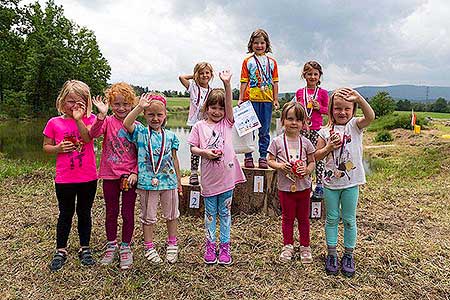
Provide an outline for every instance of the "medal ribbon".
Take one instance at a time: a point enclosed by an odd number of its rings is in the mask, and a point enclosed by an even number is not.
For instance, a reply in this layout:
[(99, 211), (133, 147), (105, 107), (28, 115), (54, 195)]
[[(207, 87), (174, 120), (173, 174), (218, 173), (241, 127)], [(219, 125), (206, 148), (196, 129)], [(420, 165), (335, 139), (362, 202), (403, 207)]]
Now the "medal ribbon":
[[(288, 145), (287, 141), (286, 134), (283, 134), (284, 144), (285, 152), (287, 160), (290, 164), (290, 158), (289, 154)], [(302, 157), (302, 141), (300, 135), (299, 137), (299, 157), (300, 161)]]
[(254, 59), (255, 59), (258, 70), (262, 76), (261, 75), (264, 85), (268, 85), (270, 83), (269, 72), (270, 70), (271, 72), (270, 66), (270, 62), (268, 57), (266, 57), (267, 59), (267, 67), (266, 69), (267, 73), (265, 73), (261, 63), (256, 56), (257, 55), (253, 55)]
[(162, 139), (161, 143), (160, 154), (155, 168), (153, 156), (153, 152), (151, 144), (151, 140), (152, 130), (149, 126), (149, 134), (150, 132), (149, 138), (149, 142), (148, 146), (150, 155), (150, 159), (152, 166), (153, 171), (155, 175), (157, 174), (160, 168), (162, 161), (163, 156), (165, 151), (165, 132), (163, 128), (161, 131)]
[[(201, 97), (201, 88), (197, 83), (198, 90), (198, 94), (196, 104), (197, 108), (198, 107)], [(208, 84), (208, 89), (206, 94), (204, 98), (204, 99), (208, 99), (207, 98), (211, 90)]]
[[(345, 139), (347, 135), (346, 134), (347, 125), (345, 125), (344, 132), (342, 136), (341, 143), (338, 160), (335, 159), (335, 157), (334, 152), (337, 150), (333, 150), (332, 153), (333, 161), (336, 167), (336, 169), (338, 168), (342, 157), (343, 151), (345, 147)], [(331, 140), (331, 136), (334, 132), (334, 123), (330, 131), (330, 138)]]
[[(313, 111), (313, 107), (312, 107), (308, 109), (307, 105), (308, 101), (307, 102), (308, 97), (307, 86), (305, 86), (303, 93), (303, 102), (306, 112), (308, 118), (310, 119)], [(317, 96), (319, 88), (316, 86), (313, 94), (312, 99), (313, 100), (317, 99)]]

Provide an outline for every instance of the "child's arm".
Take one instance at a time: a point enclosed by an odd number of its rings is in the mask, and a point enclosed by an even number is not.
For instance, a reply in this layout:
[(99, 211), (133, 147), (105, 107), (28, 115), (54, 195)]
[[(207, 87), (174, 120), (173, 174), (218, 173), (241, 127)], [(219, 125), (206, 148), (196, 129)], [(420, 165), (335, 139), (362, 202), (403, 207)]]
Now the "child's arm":
[(188, 89), (190, 84), (190, 80), (194, 79), (193, 78), (193, 75), (186, 74), (184, 75), (180, 75), (179, 78), (180, 81), (185, 88)]
[(212, 160), (219, 158), (219, 157), (223, 155), (221, 153), (217, 153), (214, 151), (212, 151), (216, 149), (202, 149), (198, 147), (191, 145), (190, 147), (191, 153), (195, 154), (207, 159)]
[(182, 193), (181, 176), (180, 168), (179, 164), (179, 160), (177, 156), (177, 151), (176, 149), (172, 149), (172, 154), (175, 171), (177, 177), (178, 185), (178, 192), (181, 193)]
[(358, 103), (361, 108), (363, 113), (363, 117), (357, 118), (356, 123), (359, 129), (362, 129), (368, 126), (375, 118), (375, 114), (373, 110), (369, 104), (357, 91), (350, 88), (343, 88), (335, 95), (339, 95), (347, 101), (355, 103)]
[(92, 139), (89, 134), (89, 130), (86, 126), (82, 120), (83, 116), (84, 116), (86, 111), (86, 107), (84, 103), (82, 102), (77, 102), (78, 106), (73, 112), (73, 118), (75, 119), (77, 127), (79, 131), (81, 138), (84, 143), (89, 143)]
[(290, 163), (286, 162), (278, 162), (277, 163), (276, 158), (273, 154), (269, 153), (268, 154), (268, 165), (272, 168), (278, 170), (283, 171), (287, 173), (291, 172), (292, 166)]
[(239, 96), (238, 105), (243, 104), (241, 103), (245, 102), (244, 97), (245, 92), (248, 84), (248, 82), (241, 82)]
[(147, 94), (142, 94), (140, 98), (139, 103), (126, 117), (124, 120), (123, 124), (125, 128), (129, 133), (133, 133), (135, 128), (135, 124), (134, 124), (138, 115), (143, 112), (146, 108), (150, 106), (150, 96)]
[(109, 107), (108, 102), (105, 102), (104, 98), (100, 96), (97, 96), (92, 98), (92, 100), (93, 104), (97, 107), (98, 111), (97, 117), (94, 123), (89, 131), (89, 134), (91, 138), (96, 138), (102, 135), (103, 133), (103, 126), (105, 118), (106, 118)]
[(51, 154), (66, 153), (74, 151), (76, 147), (75, 146), (72, 142), (68, 141), (62, 141), (57, 145), (55, 145), (55, 140), (48, 137), (44, 135), (43, 146), (43, 151), (46, 153)]
[(276, 110), (278, 110), (280, 106), (279, 104), (278, 95), (279, 87), (278, 82), (274, 82), (273, 85), (273, 105)]
[(336, 139), (335, 141), (332, 141), (332, 138), (328, 139), (327, 143), (323, 138), (319, 136), (318, 139), (316, 149), (316, 153), (315, 151), (314, 156), (316, 161), (321, 160), (327, 156), (330, 152), (340, 147), (341, 143), (340, 139)]
[(302, 168), (304, 167), (300, 167), (301, 173), (301, 175), (306, 176), (311, 174), (315, 168), (315, 162), (314, 153), (309, 153), (311, 154), (307, 154), (307, 166), (303, 168), (305, 169), (303, 171)]
[(231, 81), (232, 73), (228, 70), (224, 70), (226, 71), (221, 71), (219, 74), (220, 79), (223, 81), (225, 92), (225, 114), (227, 119), (232, 123), (234, 122), (233, 110), (232, 103), (232, 96)]

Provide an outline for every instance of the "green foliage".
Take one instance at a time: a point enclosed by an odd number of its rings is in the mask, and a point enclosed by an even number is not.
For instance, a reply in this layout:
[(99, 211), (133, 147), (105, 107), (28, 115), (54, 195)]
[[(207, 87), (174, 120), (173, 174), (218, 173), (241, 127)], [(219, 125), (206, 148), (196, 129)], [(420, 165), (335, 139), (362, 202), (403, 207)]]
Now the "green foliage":
[(18, 96), (26, 95), (24, 101), (19, 103), (26, 103), (34, 114), (50, 112), (55, 113), (56, 111), (54, 103), (60, 88), (66, 80), (73, 79), (82, 80), (90, 86), (92, 95), (101, 93), (106, 86), (111, 70), (106, 59), (101, 55), (94, 33), (86, 28), (80, 27), (65, 17), (63, 7), (55, 5), (54, 1), (50, 0), (46, 2), (45, 9), (37, 2), (21, 7), (17, 6), (19, 1), (10, 1), (6, 5), (2, 0), (0, 8), (0, 14), (2, 18), (0, 46), (0, 59), (2, 63), (0, 69), (0, 89), (1, 103), (11, 117), (17, 117), (22, 108), (10, 111), (12, 105)]
[(379, 92), (370, 100), (370, 104), (373, 109), (375, 113), (377, 118), (382, 116), (387, 115), (395, 111), (396, 106), (395, 102), (388, 92), (382, 91), (383, 92)]
[[(398, 128), (408, 129), (412, 129), (411, 126), (411, 114), (394, 112), (396, 113), (383, 116), (377, 119), (369, 126), (368, 130), (371, 131), (390, 130)], [(423, 116), (417, 115), (416, 125), (427, 125), (428, 123), (427, 119)]]
[(25, 118), (30, 117), (31, 105), (26, 102), (26, 96), (25, 92), (21, 91), (17, 92), (9, 90), (5, 91), (5, 100), (0, 104), (1, 111), (8, 112), (8, 115), (13, 118)]
[(394, 139), (392, 135), (389, 131), (385, 130), (378, 132), (374, 139), (376, 143), (377, 142), (390, 142), (394, 140)]

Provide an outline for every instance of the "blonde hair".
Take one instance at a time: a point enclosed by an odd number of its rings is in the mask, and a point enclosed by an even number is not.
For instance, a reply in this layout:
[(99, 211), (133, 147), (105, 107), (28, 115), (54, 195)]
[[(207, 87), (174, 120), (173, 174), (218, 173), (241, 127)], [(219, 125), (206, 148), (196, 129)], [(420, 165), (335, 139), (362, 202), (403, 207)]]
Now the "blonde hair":
[[(321, 65), (318, 62), (314, 61), (308, 61), (310, 62), (306, 62), (303, 68), (302, 75), (301, 73), (301, 78), (305, 79), (305, 74), (313, 69), (315, 69), (319, 71), (320, 77), (322, 77), (323, 73)], [(319, 86), (321, 82), (320, 79), (319, 81), (318, 79), (317, 86)]]
[(282, 109), (281, 120), (282, 125), (284, 126), (284, 122), (287, 116), (288, 111), (292, 109), (294, 109), (295, 117), (296, 115), (297, 120), (304, 122), (306, 118), (306, 113), (304, 108), (299, 102), (295, 102), (291, 101), (284, 104)]
[[(330, 127), (335, 124), (335, 122), (333, 114), (334, 98), (335, 98), (337, 93), (343, 89), (344, 88), (339, 88), (335, 90), (334, 90), (330, 98), (328, 108), (328, 122), (326, 126), (329, 127)], [(357, 107), (358, 107), (356, 102), (353, 102), (354, 107), (353, 108), (352, 116), (354, 116), (356, 115)], [(346, 100), (344, 99), (343, 99), (344, 101)]]
[(120, 83), (115, 83), (105, 91), (105, 95), (107, 99), (109, 104), (111, 105), (117, 95), (122, 95), (124, 98), (126, 103), (130, 104), (134, 107), (137, 103), (137, 98), (135, 92), (131, 86), (127, 83), (123, 82), (118, 82)]
[(211, 73), (211, 79), (209, 80), (212, 80), (214, 76), (213, 73), (213, 69), (211, 64), (207, 62), (200, 62), (196, 64), (193, 71), (193, 78), (197, 85), (199, 84), (199, 72), (205, 69), (209, 69)]
[(65, 100), (69, 93), (74, 93), (79, 96), (85, 101), (86, 107), (86, 117), (90, 117), (92, 110), (92, 103), (91, 98), (90, 89), (88, 85), (81, 81), (75, 80), (67, 80), (64, 84), (57, 97), (56, 102), (56, 107), (59, 113), (63, 115), (63, 108)]
[(252, 45), (255, 39), (261, 37), (263, 37), (266, 43), (266, 46), (265, 53), (272, 52), (270, 40), (268, 34), (265, 30), (261, 29), (256, 29), (251, 35), (247, 46), (248, 52), (248, 53), (252, 53), (253, 52)]

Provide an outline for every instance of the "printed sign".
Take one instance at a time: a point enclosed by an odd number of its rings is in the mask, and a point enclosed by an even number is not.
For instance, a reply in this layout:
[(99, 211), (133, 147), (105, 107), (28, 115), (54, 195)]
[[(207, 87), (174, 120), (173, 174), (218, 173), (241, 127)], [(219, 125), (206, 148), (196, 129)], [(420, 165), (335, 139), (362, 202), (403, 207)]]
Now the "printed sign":
[(254, 176), (254, 192), (257, 193), (262, 193), (264, 188), (264, 176)]
[(261, 127), (261, 124), (252, 105), (250, 101), (246, 101), (240, 105), (233, 108), (233, 112), (235, 123), (235, 127), (239, 136), (241, 137), (246, 134), (251, 132)]
[(189, 208), (199, 208), (200, 198), (200, 192), (198, 191), (191, 191), (190, 194), (190, 199)]
[(318, 219), (322, 218), (321, 217), (321, 201), (312, 201), (311, 204), (311, 218)]

